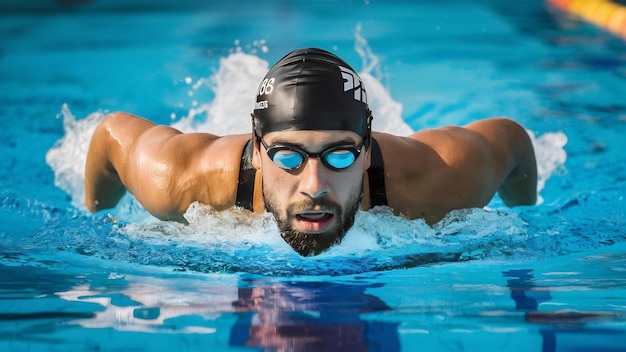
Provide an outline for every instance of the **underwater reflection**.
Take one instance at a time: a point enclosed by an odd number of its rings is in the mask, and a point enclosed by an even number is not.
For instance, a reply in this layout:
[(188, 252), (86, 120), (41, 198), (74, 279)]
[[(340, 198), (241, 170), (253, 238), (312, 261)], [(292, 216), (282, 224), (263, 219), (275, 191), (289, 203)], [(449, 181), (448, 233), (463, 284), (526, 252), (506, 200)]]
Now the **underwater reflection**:
[(546, 352), (567, 351), (594, 351), (598, 350), (613, 351), (626, 351), (625, 347), (614, 347), (623, 344), (623, 330), (599, 325), (593, 325), (593, 323), (601, 323), (611, 319), (624, 319), (620, 315), (614, 312), (594, 311), (564, 310), (540, 311), (541, 304), (553, 300), (549, 287), (536, 284), (533, 269), (518, 269), (503, 272), (503, 276), (507, 278), (507, 286), (511, 292), (510, 296), (516, 304), (515, 309), (524, 312), (524, 318), (527, 323), (540, 325), (539, 333), (542, 338), (542, 351)]
[(392, 351), (401, 349), (397, 329), (398, 323), (367, 320), (363, 314), (391, 310), (380, 298), (364, 292), (369, 288), (380, 287), (375, 285), (329, 283), (325, 282), (298, 282), (280, 283), (254, 286), (255, 282), (252, 287), (239, 288), (237, 301), (233, 302), (233, 308), (238, 314), (238, 319), (231, 331), (230, 346), (256, 347), (274, 351), (303, 351), (316, 350), (339, 351), (364, 351), (379, 350)]
[(81, 305), (81, 311), (88, 311), (89, 316), (74, 318), (68, 326), (75, 324), (92, 329), (112, 328), (117, 331), (159, 334), (180, 334), (211, 335), (233, 347), (259, 348), (266, 351), (307, 351), (311, 350), (346, 351), (400, 351), (400, 342), (398, 330), (399, 322), (385, 321), (381, 317), (386, 312), (393, 316), (392, 308), (379, 298), (366, 291), (383, 286), (379, 283), (350, 281), (340, 282), (285, 281), (268, 278), (246, 278), (227, 276), (220, 277), (223, 285), (205, 285), (204, 279), (149, 279), (128, 274), (97, 278), (54, 294), (63, 300)]

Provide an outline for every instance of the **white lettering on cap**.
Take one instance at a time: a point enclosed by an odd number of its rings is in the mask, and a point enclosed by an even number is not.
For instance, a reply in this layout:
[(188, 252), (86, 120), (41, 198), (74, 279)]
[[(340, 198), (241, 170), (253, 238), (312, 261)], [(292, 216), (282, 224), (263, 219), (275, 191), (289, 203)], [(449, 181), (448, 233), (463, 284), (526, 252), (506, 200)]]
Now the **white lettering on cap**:
[(271, 78), (265, 78), (262, 82), (259, 88), (258, 94), (259, 96), (264, 95), (270, 95), (273, 91), (274, 87), (273, 86), (275, 82), (275, 78), (273, 77)]
[(256, 110), (267, 109), (269, 107), (268, 102), (267, 100), (262, 100), (264, 101), (259, 101), (255, 103), (254, 109)]
[(354, 90), (354, 99), (363, 103), (367, 104), (367, 98), (365, 89), (359, 76), (353, 71), (347, 68), (342, 66), (338, 66), (341, 72), (341, 74), (344, 80), (344, 92)]

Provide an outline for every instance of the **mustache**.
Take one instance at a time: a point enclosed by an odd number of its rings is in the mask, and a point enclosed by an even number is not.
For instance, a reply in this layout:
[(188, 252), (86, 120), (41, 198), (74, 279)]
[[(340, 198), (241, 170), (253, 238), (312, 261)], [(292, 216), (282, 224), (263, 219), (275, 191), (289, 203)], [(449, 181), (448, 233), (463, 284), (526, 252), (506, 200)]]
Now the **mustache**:
[(337, 203), (330, 200), (324, 197), (325, 198), (308, 199), (293, 203), (288, 206), (287, 211), (288, 214), (294, 214), (299, 213), (310, 210), (316, 208), (326, 211), (332, 211), (336, 215), (340, 215), (342, 211), (341, 206)]

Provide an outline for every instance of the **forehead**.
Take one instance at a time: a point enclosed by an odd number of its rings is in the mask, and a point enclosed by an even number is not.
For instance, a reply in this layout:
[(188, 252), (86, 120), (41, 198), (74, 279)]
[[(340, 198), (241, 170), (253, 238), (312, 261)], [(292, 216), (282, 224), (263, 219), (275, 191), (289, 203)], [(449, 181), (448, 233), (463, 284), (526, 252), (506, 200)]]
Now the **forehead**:
[(343, 142), (349, 144), (357, 144), (363, 138), (356, 133), (351, 131), (335, 130), (318, 130), (314, 131), (300, 130), (296, 131), (287, 131), (271, 132), (264, 135), (263, 140), (269, 144), (286, 143), (311, 147), (318, 146), (322, 146)]

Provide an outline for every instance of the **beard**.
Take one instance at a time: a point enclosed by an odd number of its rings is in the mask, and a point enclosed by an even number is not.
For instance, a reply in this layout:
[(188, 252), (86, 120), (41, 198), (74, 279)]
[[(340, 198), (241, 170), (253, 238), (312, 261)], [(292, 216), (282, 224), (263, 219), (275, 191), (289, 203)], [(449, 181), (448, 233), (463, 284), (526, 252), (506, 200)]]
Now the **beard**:
[[(362, 182), (352, 189), (344, 209), (337, 203), (329, 200), (325, 197), (317, 199), (308, 199), (288, 205), (286, 211), (286, 218), (281, 217), (277, 201), (263, 189), (263, 195), (267, 211), (273, 214), (279, 228), (282, 238), (298, 253), (303, 256), (310, 256), (317, 255), (325, 251), (334, 245), (340, 243), (349, 229), (353, 226), (356, 213), (359, 209), (362, 197)], [(290, 225), (295, 218), (297, 213), (318, 207), (332, 212), (339, 221), (333, 228), (324, 233), (314, 234), (310, 234), (294, 230)]]

